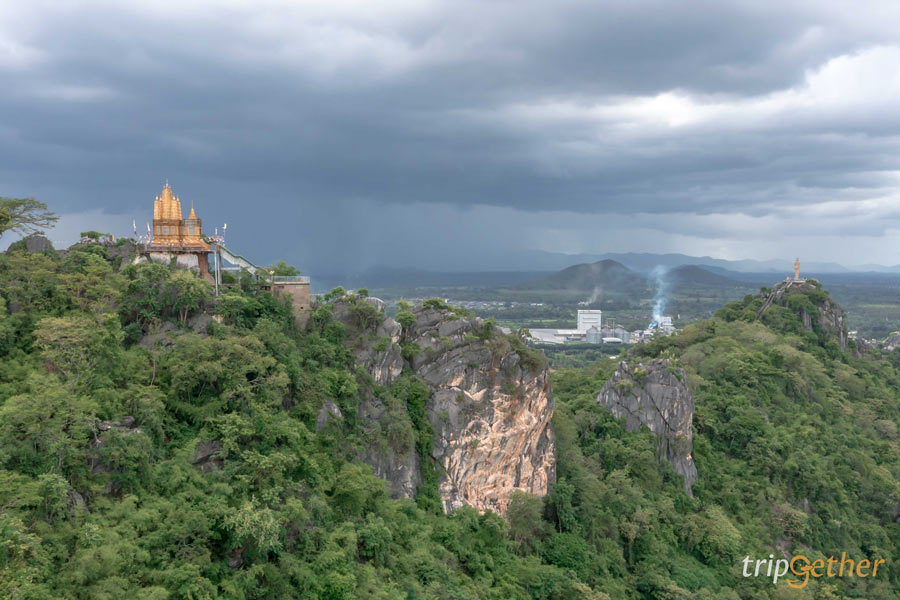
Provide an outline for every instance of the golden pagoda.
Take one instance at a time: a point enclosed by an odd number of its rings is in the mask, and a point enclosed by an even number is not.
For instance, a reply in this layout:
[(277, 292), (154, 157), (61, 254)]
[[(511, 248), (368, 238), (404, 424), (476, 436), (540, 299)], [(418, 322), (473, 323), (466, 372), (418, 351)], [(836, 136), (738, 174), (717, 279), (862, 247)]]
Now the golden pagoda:
[(154, 205), (153, 232), (153, 240), (149, 245), (150, 249), (171, 250), (183, 250), (191, 252), (206, 252), (210, 250), (209, 245), (202, 238), (202, 220), (197, 217), (192, 204), (189, 217), (183, 220), (180, 198), (174, 195), (167, 181), (161, 194), (155, 198)]

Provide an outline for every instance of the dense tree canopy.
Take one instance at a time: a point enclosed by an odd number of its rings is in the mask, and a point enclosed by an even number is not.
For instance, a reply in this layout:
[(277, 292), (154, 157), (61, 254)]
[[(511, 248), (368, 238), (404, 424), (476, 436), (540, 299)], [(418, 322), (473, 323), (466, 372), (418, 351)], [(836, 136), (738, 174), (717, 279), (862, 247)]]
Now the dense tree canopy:
[[(685, 369), (696, 396), (694, 456), (700, 476), (690, 499), (672, 469), (657, 460), (655, 439), (649, 432), (631, 433), (594, 399), (616, 365), (611, 360), (553, 373), (558, 479), (546, 499), (515, 492), (505, 517), (464, 508), (444, 516), (437, 498), (437, 473), (428, 455), (434, 436), (424, 415), (429, 387), (409, 372), (390, 388), (378, 386), (354, 362), (348, 328), (332, 318), (330, 300), (345, 294), (342, 289), (320, 301), (301, 328), (288, 305), (245, 278), (233, 280), (217, 299), (196, 275), (154, 263), (112, 269), (102, 244), (81, 244), (65, 256), (14, 251), (0, 255), (0, 594), (4, 598), (138, 599), (263, 598), (636, 599), (897, 598), (900, 568), (889, 560), (882, 577), (852, 580), (814, 580), (803, 591), (740, 575), (739, 560), (780, 551), (892, 558), (900, 557), (900, 527), (896, 523), (900, 486), (900, 358), (877, 349), (857, 357), (817, 331), (806, 331), (793, 307), (777, 307), (759, 323), (753, 298), (728, 306), (715, 318), (639, 348), (629, 361), (663, 356)], [(425, 482), (417, 498), (396, 500), (360, 458), (370, 443), (416, 449), (423, 462)], [(387, 409), (380, 423), (365, 423), (357, 411), (361, 393), (375, 393)], [(343, 418), (316, 424), (326, 400), (337, 405)], [(402, 306), (397, 319), (408, 329), (410, 307)], [(807, 310), (822, 298), (796, 299)], [(372, 317), (360, 304), (358, 319)]]

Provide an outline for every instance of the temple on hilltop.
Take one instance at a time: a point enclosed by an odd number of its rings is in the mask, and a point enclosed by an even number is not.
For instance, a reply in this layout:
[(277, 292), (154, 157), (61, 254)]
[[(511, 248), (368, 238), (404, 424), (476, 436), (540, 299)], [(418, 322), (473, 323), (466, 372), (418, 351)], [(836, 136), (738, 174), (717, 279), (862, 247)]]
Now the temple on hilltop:
[(148, 248), (156, 248), (168, 250), (175, 249), (185, 249), (194, 252), (210, 252), (210, 247), (202, 238), (202, 220), (197, 217), (192, 202), (189, 216), (186, 220), (182, 218), (182, 210), (180, 198), (174, 195), (167, 181), (161, 193), (154, 201), (153, 236)]
[(188, 219), (183, 218), (180, 198), (175, 196), (167, 180), (160, 195), (155, 198), (153, 215), (152, 238), (141, 250), (141, 255), (147, 259), (157, 262), (169, 263), (173, 258), (179, 267), (196, 271), (203, 277), (212, 281), (208, 266), (209, 245), (204, 239), (202, 233), (202, 220), (197, 217), (192, 202)]
[[(139, 255), (134, 259), (135, 264), (147, 261), (174, 265), (179, 268), (193, 271), (215, 285), (217, 295), (222, 284), (221, 275), (222, 270), (245, 270), (257, 278), (264, 289), (268, 289), (275, 295), (287, 295), (295, 312), (299, 316), (310, 308), (310, 279), (305, 276), (277, 276), (269, 270), (255, 265), (242, 256), (234, 253), (224, 246), (224, 237), (214, 236), (207, 238), (215, 244), (212, 250), (202, 233), (202, 220), (197, 217), (192, 202), (188, 219), (182, 218), (182, 207), (180, 198), (176, 196), (167, 180), (160, 195), (155, 198), (152, 230), (148, 228), (146, 243), (140, 246)], [(209, 271), (209, 253), (214, 253), (216, 258), (216, 278)], [(223, 268), (223, 259), (235, 266)]]

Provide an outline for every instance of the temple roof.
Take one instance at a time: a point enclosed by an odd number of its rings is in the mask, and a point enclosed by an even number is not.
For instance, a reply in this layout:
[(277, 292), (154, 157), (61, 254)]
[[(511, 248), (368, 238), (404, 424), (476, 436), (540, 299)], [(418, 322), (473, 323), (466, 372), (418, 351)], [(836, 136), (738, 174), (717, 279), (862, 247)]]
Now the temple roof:
[(158, 214), (160, 219), (175, 220), (182, 220), (180, 200), (174, 196), (172, 190), (167, 181), (159, 198), (159, 209)]

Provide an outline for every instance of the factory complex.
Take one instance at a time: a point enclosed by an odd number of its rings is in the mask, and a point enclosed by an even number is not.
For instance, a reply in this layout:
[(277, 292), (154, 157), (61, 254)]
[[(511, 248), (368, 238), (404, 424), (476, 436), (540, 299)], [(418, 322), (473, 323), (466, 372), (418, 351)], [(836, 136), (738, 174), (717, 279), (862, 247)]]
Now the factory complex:
[(531, 338), (535, 343), (544, 344), (586, 343), (595, 344), (608, 344), (641, 343), (661, 334), (670, 335), (676, 331), (671, 316), (661, 316), (653, 320), (647, 329), (629, 332), (621, 325), (610, 322), (603, 324), (602, 310), (577, 310), (576, 329), (530, 329)]

